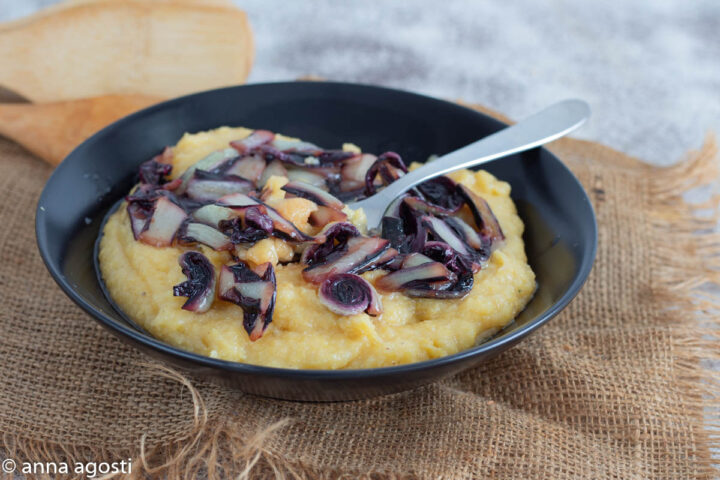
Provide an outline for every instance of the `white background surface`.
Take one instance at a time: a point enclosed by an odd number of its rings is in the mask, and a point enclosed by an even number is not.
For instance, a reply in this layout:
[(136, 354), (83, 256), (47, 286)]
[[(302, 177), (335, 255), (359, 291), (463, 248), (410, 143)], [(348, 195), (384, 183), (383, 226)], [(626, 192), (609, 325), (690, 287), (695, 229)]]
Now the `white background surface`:
[[(361, 1), (305, 0), (235, 0), (249, 15), (256, 41), (256, 59), (250, 82), (289, 80), (312, 74), (335, 80), (366, 82), (406, 89), (440, 97), (481, 103), (519, 119), (561, 98), (580, 97), (593, 106), (593, 119), (575, 136), (596, 140), (656, 164), (674, 163), (689, 149), (699, 147), (708, 131), (720, 132), (720, 0), (575, 1), (557, 0), (528, 0), (483, 2), (476, 0), (365, 0)], [(25, 16), (55, 0), (0, 0), (0, 21)]]

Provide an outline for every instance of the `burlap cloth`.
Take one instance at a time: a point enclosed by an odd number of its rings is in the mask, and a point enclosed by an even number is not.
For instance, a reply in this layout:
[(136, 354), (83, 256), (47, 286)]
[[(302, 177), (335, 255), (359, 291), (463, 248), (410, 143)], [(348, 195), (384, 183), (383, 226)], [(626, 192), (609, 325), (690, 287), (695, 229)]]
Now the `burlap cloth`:
[(12, 143), (0, 139), (0, 428), (4, 435), (4, 456), (18, 460), (133, 460), (133, 476), (202, 477), (399, 478), (571, 478), (666, 479), (714, 477), (711, 452), (720, 442), (706, 428), (718, 425), (719, 377), (707, 368), (707, 360), (718, 358), (718, 320), (711, 313), (717, 302), (705, 287), (719, 280), (717, 271), (720, 240), (710, 233), (719, 199), (691, 207), (682, 200), (682, 193), (716, 179), (716, 149), (712, 139), (680, 165), (667, 169), (652, 168), (609, 148), (584, 141), (563, 139), (550, 146), (575, 173), (589, 192), (598, 215), (599, 247), (595, 268), (579, 297), (560, 315), (534, 335), (496, 359), (443, 382), (402, 394), (351, 403), (321, 404), (296, 403), (253, 397), (163, 369), (104, 331), (60, 292), (41, 263), (34, 240), (34, 208), (51, 169)]

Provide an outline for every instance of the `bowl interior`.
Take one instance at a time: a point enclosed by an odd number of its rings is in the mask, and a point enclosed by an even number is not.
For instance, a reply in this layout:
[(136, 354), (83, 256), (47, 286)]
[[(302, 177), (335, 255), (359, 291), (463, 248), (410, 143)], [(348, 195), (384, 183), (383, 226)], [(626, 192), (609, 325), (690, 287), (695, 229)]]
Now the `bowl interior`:
[[(159, 342), (145, 335), (120, 315), (106, 298), (95, 274), (93, 248), (103, 218), (111, 206), (128, 191), (134, 182), (138, 164), (158, 153), (164, 146), (175, 144), (184, 133), (205, 130), (225, 125), (267, 129), (302, 138), (327, 148), (339, 148), (345, 142), (351, 142), (370, 152), (397, 151), (407, 162), (424, 161), (432, 154), (444, 154), (502, 128), (503, 124), (489, 117), (451, 103), (404, 92), (368, 86), (312, 82), (294, 82), (234, 87), (206, 92), (170, 101), (137, 113), (106, 128), (78, 147), (56, 170), (47, 184), (39, 202), (37, 214), (38, 245), (49, 269), (62, 288), (79, 304), (111, 329), (133, 332), (135, 339), (157, 348)], [(538, 290), (530, 304), (512, 323), (484, 347), (539, 326), (567, 304), (584, 282), (594, 259), (596, 238), (595, 218), (589, 200), (577, 180), (557, 158), (544, 149), (536, 149), (489, 163), (484, 168), (512, 185), (512, 197), (526, 226), (524, 237), (529, 261), (537, 276)]]

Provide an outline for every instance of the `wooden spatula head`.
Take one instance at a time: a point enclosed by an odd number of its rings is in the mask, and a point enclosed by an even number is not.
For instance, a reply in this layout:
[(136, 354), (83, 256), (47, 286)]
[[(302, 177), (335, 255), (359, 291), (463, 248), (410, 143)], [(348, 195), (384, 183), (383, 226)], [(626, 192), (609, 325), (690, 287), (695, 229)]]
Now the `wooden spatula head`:
[(249, 73), (253, 57), (253, 43), (247, 16), (240, 10), (215, 1), (202, 5), (196, 1), (171, 2), (161, 1), (106, 1), (94, 0), (61, 5), (0, 27), (0, 84), (33, 101), (52, 101), (92, 97), (108, 94), (139, 94), (166, 98), (217, 87), (243, 83)]
[(86, 99), (39, 104), (21, 103), (0, 104), (0, 134), (15, 141), (52, 165), (57, 165), (77, 146), (88, 137), (114, 121), (138, 110), (158, 102), (162, 98), (139, 95), (108, 95)]

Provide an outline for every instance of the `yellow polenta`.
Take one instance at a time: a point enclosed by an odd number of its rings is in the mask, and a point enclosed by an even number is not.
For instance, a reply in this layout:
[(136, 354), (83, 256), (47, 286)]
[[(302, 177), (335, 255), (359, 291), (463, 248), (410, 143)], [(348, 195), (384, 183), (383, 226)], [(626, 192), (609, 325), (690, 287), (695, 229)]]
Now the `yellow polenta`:
[[(345, 317), (332, 313), (319, 301), (316, 286), (303, 280), (299, 263), (277, 264), (293, 258), (293, 247), (278, 239), (266, 239), (236, 254), (253, 265), (269, 261), (276, 265), (277, 299), (271, 325), (259, 340), (251, 342), (242, 324), (243, 312), (239, 306), (217, 299), (208, 312), (200, 314), (180, 309), (187, 298), (173, 296), (172, 287), (186, 280), (178, 263), (179, 254), (190, 249), (201, 251), (215, 264), (217, 274), (221, 265), (233, 263), (227, 252), (217, 252), (204, 246), (156, 248), (134, 240), (125, 207), (121, 207), (106, 223), (99, 253), (102, 276), (115, 302), (131, 317), (155, 336), (177, 347), (215, 358), (268, 366), (313, 369), (368, 368), (410, 363), (448, 355), (471, 347), (507, 324), (525, 307), (535, 289), (534, 275), (527, 262), (522, 239), (523, 224), (510, 197), (510, 186), (484, 171), (474, 172), (465, 170), (450, 174), (453, 179), (464, 184), (486, 199), (498, 219), (506, 237), (504, 244), (492, 254), (487, 266), (475, 275), (474, 288), (464, 299), (412, 299), (399, 292), (381, 295), (384, 313), (376, 318), (363, 313)], [(212, 131), (185, 135), (174, 148), (174, 178), (202, 157), (250, 133), (248, 129), (223, 127)], [(316, 233), (306, 220), (315, 207), (313, 203), (300, 198), (284, 199), (283, 177), (272, 177), (268, 185), (273, 191), (269, 203), (307, 234)], [(359, 212), (349, 218), (363, 228), (364, 216)], [(385, 272), (373, 271), (362, 275), (371, 282)]]

